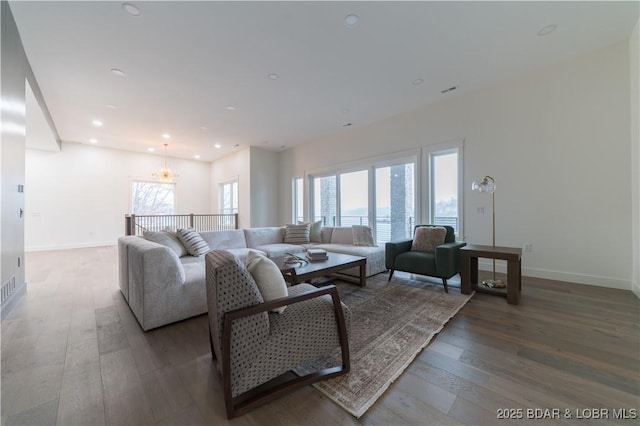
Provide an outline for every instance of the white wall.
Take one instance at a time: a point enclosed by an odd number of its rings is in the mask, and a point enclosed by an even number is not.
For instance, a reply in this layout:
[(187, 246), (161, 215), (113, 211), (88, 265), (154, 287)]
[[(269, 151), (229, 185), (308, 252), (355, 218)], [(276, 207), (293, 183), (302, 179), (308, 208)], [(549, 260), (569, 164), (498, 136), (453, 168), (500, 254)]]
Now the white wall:
[[(57, 153), (35, 150), (26, 150), (26, 205), (25, 246), (28, 251), (107, 245), (115, 244), (118, 238), (124, 234), (124, 215), (131, 212), (131, 179), (152, 179), (151, 173), (163, 165), (163, 156), (144, 154), (71, 143), (63, 143), (61, 152)], [(199, 214), (210, 213), (211, 200), (210, 163), (170, 158), (167, 163), (181, 174), (176, 183), (176, 214)]]
[(8, 285), (12, 294), (3, 301), (2, 308), (6, 307), (16, 295), (26, 288), (24, 265), (24, 221), (19, 212), (24, 208), (24, 194), (18, 191), (19, 185), (24, 185), (25, 163), (25, 82), (30, 70), (12, 14), (7, 2), (0, 2), (0, 68), (1, 72), (0, 95), (1, 102), (0, 113), (0, 186), (1, 190), (0, 201), (0, 286)]
[(640, 19), (634, 29), (630, 38), (629, 49), (630, 64), (631, 124), (631, 147), (632, 189), (631, 193), (632, 207), (632, 263), (633, 267), (632, 278), (632, 289), (636, 295), (640, 298), (640, 68)]
[(219, 212), (219, 184), (234, 179), (238, 179), (238, 213), (239, 227), (243, 228), (267, 226), (278, 226), (278, 179), (279, 153), (255, 147), (247, 147), (213, 162), (211, 166), (211, 178), (212, 192), (211, 207), (214, 212)]
[(219, 212), (219, 184), (235, 179), (238, 179), (238, 224), (240, 228), (251, 227), (251, 213), (250, 162), (250, 148), (244, 148), (212, 163), (210, 176), (212, 193), (211, 202), (211, 210), (215, 213)]
[(255, 147), (251, 147), (250, 152), (250, 178), (251, 200), (251, 227), (276, 226), (284, 224), (278, 220), (278, 200), (277, 193), (278, 189), (279, 153)]
[[(523, 274), (582, 283), (630, 289), (631, 259), (625, 255), (631, 248), (630, 145), (629, 46), (626, 42), (471, 93), (455, 95), (438, 103), (360, 128), (355, 127), (338, 134), (283, 152), (280, 162), (281, 221), (288, 220), (292, 177), (313, 169), (461, 138), (465, 140), (464, 188), (469, 188), (472, 181), (489, 174), (496, 179), (497, 245), (521, 247), (525, 243), (531, 243), (534, 250), (523, 257)], [(490, 206), (487, 196), (469, 191), (464, 194), (466, 241), (485, 245), (491, 242), (490, 207), (485, 215), (476, 215), (476, 206)]]

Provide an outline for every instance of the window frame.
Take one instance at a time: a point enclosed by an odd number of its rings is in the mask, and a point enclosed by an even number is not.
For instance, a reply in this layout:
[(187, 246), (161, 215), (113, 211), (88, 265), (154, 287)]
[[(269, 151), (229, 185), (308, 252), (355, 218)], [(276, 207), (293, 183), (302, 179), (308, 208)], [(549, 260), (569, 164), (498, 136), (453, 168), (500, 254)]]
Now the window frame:
[[(219, 214), (235, 214), (239, 213), (239, 186), (237, 177), (236, 178), (220, 181), (218, 184), (218, 210)], [(231, 184), (231, 208), (232, 212), (225, 212), (224, 201), (224, 187)], [(235, 195), (235, 199), (234, 198), (233, 187), (234, 183), (236, 187)], [(233, 206), (235, 201), (235, 208)]]
[(437, 156), (457, 153), (457, 170), (458, 174), (457, 195), (457, 231), (455, 235), (459, 239), (464, 239), (464, 139), (458, 139), (446, 142), (423, 147), (423, 167), (425, 172), (422, 179), (424, 185), (421, 192), (427, 194), (422, 204), (424, 211), (423, 223), (435, 223), (435, 218), (434, 181), (435, 183), (433, 160)]
[[(304, 195), (305, 191), (304, 187), (305, 181), (304, 177), (294, 176), (292, 179), (292, 208), (291, 217), (293, 222), (291, 223), (296, 223), (300, 220), (305, 221), (305, 199)], [(302, 211), (298, 211), (298, 204), (300, 203)], [(300, 185), (300, 191), (298, 191), (298, 185)]]
[[(133, 214), (137, 214), (134, 210), (135, 207), (133, 198), (135, 193), (134, 186), (137, 183), (148, 183), (162, 185), (169, 185), (173, 186), (173, 213), (169, 213), (172, 215), (177, 215), (178, 199), (178, 187), (177, 182), (169, 182), (159, 179), (142, 178), (130, 177), (129, 182), (129, 211)], [(165, 213), (158, 213), (148, 214), (144, 213), (140, 215), (162, 215)]]
[[(305, 173), (305, 184), (308, 191), (305, 200), (309, 220), (315, 219), (315, 179), (331, 176), (336, 176), (336, 211), (337, 221), (336, 226), (340, 226), (339, 218), (341, 209), (340, 200), (340, 174), (367, 170), (368, 174), (368, 222), (372, 228), (375, 241), (377, 237), (376, 210), (376, 191), (375, 174), (376, 168), (413, 163), (414, 167), (414, 206), (416, 222), (421, 216), (421, 210), (422, 201), (419, 186), (422, 168), (421, 149), (417, 148), (342, 164), (341, 165), (313, 170)], [(329, 223), (324, 226), (335, 226), (334, 225)]]

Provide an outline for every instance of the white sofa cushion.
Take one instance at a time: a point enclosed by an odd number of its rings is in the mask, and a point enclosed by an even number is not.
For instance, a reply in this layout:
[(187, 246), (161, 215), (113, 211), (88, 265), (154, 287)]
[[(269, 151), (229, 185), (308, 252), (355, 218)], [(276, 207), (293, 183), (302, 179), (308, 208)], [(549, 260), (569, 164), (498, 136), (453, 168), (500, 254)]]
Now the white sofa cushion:
[(177, 232), (178, 239), (182, 242), (188, 253), (193, 256), (202, 256), (210, 251), (209, 247), (205, 240), (201, 237), (199, 233), (193, 229), (178, 229)]
[[(253, 251), (248, 253), (246, 264), (248, 271), (251, 273), (265, 302), (285, 297), (288, 295), (287, 286), (281, 271), (275, 263), (265, 256)], [(272, 310), (275, 312), (281, 313), (285, 310), (286, 306)]]
[(285, 243), (296, 244), (306, 244), (310, 243), (310, 224), (306, 223), (300, 225), (292, 224), (288, 224), (285, 226), (284, 241)]
[(272, 258), (284, 256), (288, 253), (301, 253), (305, 251), (305, 245), (295, 244), (279, 243), (277, 244), (267, 244), (255, 247), (255, 249), (265, 253), (267, 257)]
[(250, 228), (244, 229), (247, 247), (254, 248), (264, 245), (282, 243), (284, 240), (284, 230), (280, 227), (263, 227), (259, 228)]
[(353, 245), (353, 232), (351, 227), (334, 227), (332, 233), (330, 242), (333, 244), (342, 244)]
[(244, 230), (240, 229), (235, 229), (231, 230), (207, 231), (200, 232), (200, 234), (212, 250), (217, 249), (224, 249), (247, 248)]
[(371, 247), (375, 246), (373, 238), (372, 231), (371, 227), (367, 226), (359, 225), (352, 225), (353, 239), (353, 244), (356, 246), (364, 246)]
[(167, 247), (174, 251), (179, 258), (188, 254), (187, 250), (178, 238), (176, 234), (167, 230), (163, 230), (161, 231), (143, 231), (143, 238), (149, 241), (155, 242), (162, 245)]

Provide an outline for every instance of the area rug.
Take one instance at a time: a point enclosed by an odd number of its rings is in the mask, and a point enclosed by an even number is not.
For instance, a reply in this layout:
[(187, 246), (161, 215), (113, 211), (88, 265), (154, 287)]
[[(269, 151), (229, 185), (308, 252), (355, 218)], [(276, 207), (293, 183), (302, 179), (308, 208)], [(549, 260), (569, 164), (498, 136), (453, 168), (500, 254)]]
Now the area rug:
[[(472, 295), (462, 295), (459, 289), (449, 287), (449, 293), (445, 293), (442, 284), (398, 278), (388, 283), (386, 273), (367, 278), (367, 286), (363, 288), (353, 284), (336, 282), (342, 301), (349, 307), (352, 314), (349, 338), (351, 362), (351, 370), (349, 374), (316, 383), (315, 387), (357, 418), (361, 417), (366, 411), (402, 373), (419, 353), (456, 313), (467, 303)], [(297, 371), (301, 374), (340, 363), (340, 351), (336, 350), (331, 359), (323, 359)]]

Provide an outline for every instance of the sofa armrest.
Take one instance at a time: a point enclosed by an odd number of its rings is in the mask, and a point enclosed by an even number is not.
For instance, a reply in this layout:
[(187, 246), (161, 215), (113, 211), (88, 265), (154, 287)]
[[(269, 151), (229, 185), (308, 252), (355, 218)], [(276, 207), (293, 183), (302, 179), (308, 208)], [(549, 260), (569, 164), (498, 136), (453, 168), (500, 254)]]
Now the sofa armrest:
[(387, 242), (385, 246), (385, 265), (387, 269), (394, 269), (395, 259), (399, 254), (410, 251), (412, 246), (413, 241), (411, 238), (406, 240), (402, 240)]
[(150, 306), (145, 302), (152, 294), (165, 293), (167, 288), (184, 284), (186, 276), (183, 267), (174, 251), (162, 245), (141, 238), (138, 242), (128, 245), (128, 256), (129, 306), (145, 331), (152, 327), (147, 324), (147, 318), (151, 313), (145, 311), (162, 308), (157, 306)]
[(350, 359), (347, 330), (343, 307), (337, 289), (334, 284), (320, 288), (311, 290), (297, 295), (293, 295), (246, 307), (226, 312), (223, 316), (222, 351), (222, 359), (223, 383), (226, 389), (231, 390), (231, 376), (227, 373), (231, 371), (230, 358), (233, 334), (232, 331), (234, 320), (237, 320), (265, 312), (271, 311), (279, 307), (295, 304), (326, 295), (330, 296), (342, 353), (342, 367), (347, 373), (350, 369)]
[(460, 272), (460, 257), (459, 252), (461, 247), (465, 246), (467, 242), (457, 241), (455, 242), (443, 244), (437, 247), (435, 252), (436, 270), (439, 276), (444, 277), (450, 277)]

